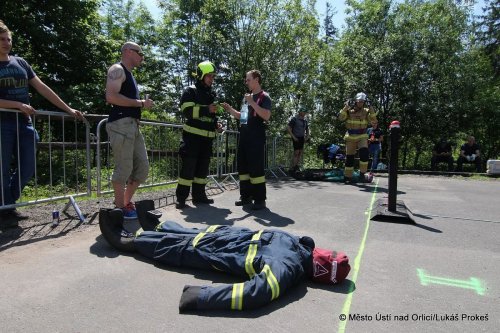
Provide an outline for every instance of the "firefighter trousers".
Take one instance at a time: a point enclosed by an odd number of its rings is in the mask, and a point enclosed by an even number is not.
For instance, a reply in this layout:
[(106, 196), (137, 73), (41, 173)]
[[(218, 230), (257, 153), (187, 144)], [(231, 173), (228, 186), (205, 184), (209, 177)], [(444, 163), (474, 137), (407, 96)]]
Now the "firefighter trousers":
[(209, 172), (210, 158), (212, 154), (212, 139), (194, 134), (183, 132), (183, 139), (180, 146), (179, 153), (182, 159), (182, 165), (176, 190), (176, 196), (178, 201), (185, 201), (189, 195), (190, 189), (192, 186), (192, 196), (193, 200), (200, 200), (206, 198), (205, 188), (207, 181), (207, 176)]

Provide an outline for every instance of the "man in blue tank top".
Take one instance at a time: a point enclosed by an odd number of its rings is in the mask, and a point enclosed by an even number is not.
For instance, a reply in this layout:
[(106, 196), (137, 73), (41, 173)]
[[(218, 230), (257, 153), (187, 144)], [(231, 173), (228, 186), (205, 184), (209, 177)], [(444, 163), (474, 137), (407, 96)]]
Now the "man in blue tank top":
[(106, 127), (112, 149), (115, 166), (112, 177), (112, 181), (116, 207), (122, 209), (125, 218), (130, 219), (138, 218), (135, 207), (131, 200), (138, 186), (147, 179), (149, 168), (147, 153), (143, 137), (139, 129), (142, 108), (150, 108), (154, 105), (150, 98), (140, 99), (137, 84), (131, 72), (135, 67), (139, 67), (145, 58), (140, 46), (132, 42), (126, 42), (121, 49), (121, 62), (111, 66), (108, 71), (106, 86), (106, 101), (112, 105), (112, 109), (110, 113)]
[[(12, 47), (12, 33), (0, 19), (0, 109), (11, 109), (20, 111), (0, 111), (0, 133), (1, 158), (0, 163), (1, 167), (0, 192), (0, 228), (18, 226), (18, 220), (25, 219), (13, 208), (1, 208), (13, 204), (19, 199), (23, 189), (35, 173), (36, 144), (38, 140), (38, 135), (33, 125), (31, 117), (38, 111), (30, 105), (29, 86), (33, 88), (55, 106), (78, 119), (84, 120), (83, 114), (67, 105), (60, 97), (37, 76), (30, 65), (23, 58), (10, 55)], [(13, 171), (10, 167), (14, 156), (15, 160)]]

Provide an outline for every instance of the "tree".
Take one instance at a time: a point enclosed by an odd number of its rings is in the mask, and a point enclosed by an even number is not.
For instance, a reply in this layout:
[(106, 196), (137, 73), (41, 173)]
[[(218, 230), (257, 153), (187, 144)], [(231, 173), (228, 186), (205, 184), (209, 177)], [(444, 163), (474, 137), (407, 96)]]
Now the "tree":
[(273, 114), (270, 126), (272, 130), (277, 131), (283, 127), (284, 115), (279, 111), (291, 107), (290, 98), (297, 99), (298, 95), (305, 96), (302, 101), (312, 107), (314, 99), (310, 90), (314, 80), (314, 73), (317, 68), (317, 57), (319, 25), (312, 1), (307, 1), (305, 5), (299, 0), (281, 1), (276, 0), (268, 1), (261, 0), (245, 1), (227, 0), (221, 1), (208, 0), (204, 1), (163, 1), (162, 3), (168, 10), (166, 17), (177, 40), (171, 45), (165, 45), (164, 54), (170, 57), (175, 56), (178, 70), (183, 73), (182, 84), (189, 84), (192, 79), (190, 75), (198, 62), (208, 59), (215, 63), (219, 70), (216, 85), (220, 97), (238, 108), (244, 91), (243, 79), (246, 71), (256, 68), (263, 72), (265, 89), (269, 91), (273, 99)]
[[(92, 112), (100, 105), (94, 102), (97, 96), (102, 96), (102, 90), (96, 83), (105, 67), (111, 53), (110, 43), (99, 34), (100, 25), (98, 13), (99, 0), (81, 1), (77, 0), (45, 1), (42, 8), (39, 1), (27, 0), (21, 2), (7, 1), (2, 4), (3, 20), (13, 32), (13, 52), (27, 59), (33, 67), (38, 76), (50, 86), (65, 100), (69, 101), (73, 107)], [(49, 103), (35, 94), (33, 101), (37, 107), (47, 107), (54, 108)]]

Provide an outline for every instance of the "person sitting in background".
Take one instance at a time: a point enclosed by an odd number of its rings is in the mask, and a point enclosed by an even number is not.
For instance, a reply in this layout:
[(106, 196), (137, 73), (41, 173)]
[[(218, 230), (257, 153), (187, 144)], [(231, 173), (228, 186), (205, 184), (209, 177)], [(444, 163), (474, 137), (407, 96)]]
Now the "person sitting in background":
[(331, 163), (333, 169), (335, 166), (335, 164), (337, 160), (345, 160), (345, 156), (344, 151), (339, 145), (333, 144), (320, 144), (317, 149), (317, 157), (322, 159), (323, 163), (327, 165)]
[(475, 141), (475, 137), (471, 135), (467, 137), (467, 142), (462, 145), (460, 151), (460, 155), (457, 161), (457, 172), (462, 172), (463, 163), (475, 164), (477, 172), (481, 172), (481, 164), (482, 162), (480, 154), (480, 149), (479, 145)]
[(449, 172), (453, 171), (453, 166), (454, 162), (452, 156), (452, 148), (451, 144), (445, 138), (441, 138), (439, 142), (435, 144), (432, 151), (431, 166), (431, 171), (435, 171), (438, 163), (447, 163)]

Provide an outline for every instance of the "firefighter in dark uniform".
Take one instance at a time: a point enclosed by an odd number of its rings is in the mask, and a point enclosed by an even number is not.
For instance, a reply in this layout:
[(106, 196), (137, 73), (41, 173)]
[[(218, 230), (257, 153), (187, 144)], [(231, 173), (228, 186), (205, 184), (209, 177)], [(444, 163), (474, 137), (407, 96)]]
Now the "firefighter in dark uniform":
[(365, 175), (367, 170), (369, 157), (367, 128), (369, 122), (377, 121), (376, 112), (368, 101), (365, 93), (360, 92), (356, 95), (354, 104), (350, 101), (346, 102), (338, 117), (340, 121), (345, 121), (347, 130), (344, 138), (346, 141), (346, 159), (344, 172), (345, 182), (352, 182), (354, 167), (354, 159), (357, 149), (359, 154), (360, 182), (370, 182)]
[(100, 227), (104, 237), (110, 244), (120, 250), (139, 253), (146, 257), (168, 265), (189, 267), (222, 272), (236, 276), (242, 280), (238, 283), (202, 286), (194, 286), (188, 285), (184, 287), (179, 306), (179, 312), (202, 310), (240, 310), (257, 308), (267, 304), (282, 295), (292, 287), (309, 278), (316, 282), (330, 284), (342, 283), (350, 271), (348, 259), (344, 253), (316, 248), (313, 240), (309, 237), (299, 237), (276, 229), (255, 231), (244, 228), (219, 225), (212, 225), (203, 230), (195, 228), (186, 228), (172, 221), (159, 222), (158, 216), (153, 216), (146, 212), (141, 212), (142, 203), (137, 203), (139, 218), (142, 228), (134, 235), (123, 230), (123, 219), (121, 210), (101, 210), (99, 218)]
[[(262, 77), (260, 71), (256, 70), (247, 71), (245, 82), (251, 93), (245, 94), (241, 111), (239, 112), (226, 103), (222, 103), (222, 107), (237, 119), (240, 119), (240, 132), (237, 161), (238, 165), (238, 171), (240, 182), (240, 200), (236, 201), (236, 206), (242, 206), (253, 204), (251, 209), (256, 210), (264, 209), (266, 205), (265, 158), (266, 130), (265, 121), (269, 120), (271, 113), (272, 101), (268, 94), (262, 90), (261, 85)], [(243, 118), (247, 119), (246, 124)]]
[(182, 166), (176, 190), (176, 198), (177, 196), (176, 208), (181, 209), (186, 207), (185, 201), (189, 195), (190, 189), (192, 186), (192, 200), (194, 204), (212, 204), (214, 201), (206, 196), (205, 187), (207, 183), (207, 177), (209, 170), (210, 159), (212, 155), (212, 142), (215, 137), (218, 126), (216, 115), (217, 107), (214, 103), (217, 95), (212, 90), (212, 86), (216, 72), (214, 64), (208, 61), (204, 61), (197, 66), (196, 77), (197, 80), (195, 84), (185, 89), (181, 97), (180, 104), (181, 111), (186, 120), (183, 127), (182, 140), (179, 152), (182, 159)]

